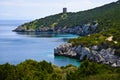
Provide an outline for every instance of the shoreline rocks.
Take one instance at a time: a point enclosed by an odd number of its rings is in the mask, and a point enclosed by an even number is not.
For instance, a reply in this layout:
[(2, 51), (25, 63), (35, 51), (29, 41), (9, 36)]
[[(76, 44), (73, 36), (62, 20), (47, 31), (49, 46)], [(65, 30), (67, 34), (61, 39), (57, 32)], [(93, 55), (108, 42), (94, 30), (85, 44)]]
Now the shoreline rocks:
[(76, 58), (77, 54), (72, 48), (72, 44), (70, 43), (66, 43), (68, 44), (62, 44), (58, 47), (55, 48), (54, 51), (55, 54), (53, 55), (58, 56), (65, 56), (73, 58)]
[(98, 52), (98, 46), (94, 45), (96, 46), (88, 47), (82, 47), (81, 45), (73, 47), (71, 43), (65, 43), (67, 44), (62, 44), (54, 49), (54, 55), (57, 56), (65, 56), (73, 58), (75, 58), (81, 61), (84, 60), (85, 56), (86, 57), (91, 61), (98, 62), (98, 63), (107, 64), (113, 67), (120, 67), (120, 57), (114, 55), (115, 51), (115, 49), (110, 48), (104, 49), (100, 49)]
[(32, 29), (29, 27), (24, 25), (20, 26), (14, 30), (12, 31), (19, 32), (48, 32), (52, 31), (50, 32), (61, 33), (69, 33), (76, 34), (84, 36), (84, 35), (88, 35), (94, 33), (95, 33), (96, 29), (98, 25), (97, 21), (96, 23), (92, 24), (85, 24), (81, 26), (65, 27), (61, 27), (55, 26), (54, 28), (48, 27), (41, 27), (43, 28), (39, 27), (34, 29)]

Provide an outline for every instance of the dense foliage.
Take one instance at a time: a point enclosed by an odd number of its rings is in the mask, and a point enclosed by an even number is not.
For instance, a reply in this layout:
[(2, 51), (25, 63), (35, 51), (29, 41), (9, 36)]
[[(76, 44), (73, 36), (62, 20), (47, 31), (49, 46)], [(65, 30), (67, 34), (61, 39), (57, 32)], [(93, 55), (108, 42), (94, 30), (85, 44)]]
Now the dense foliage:
[(52, 65), (52, 64), (45, 61), (39, 62), (32, 60), (27, 60), (15, 66), (8, 63), (1, 65), (0, 66), (0, 80), (66, 80), (66, 74), (67, 70), (68, 72), (73, 70), (73, 72), (76, 68), (75, 66), (71, 66), (71, 65), (64, 67), (62, 67), (62, 69), (54, 65)]
[[(104, 47), (106, 46), (106, 48), (110, 47), (113, 48), (117, 48), (117, 50), (120, 46), (120, 31), (119, 33), (120, 29), (120, 28), (111, 28), (105, 31), (102, 31), (98, 33), (86, 36), (72, 39), (69, 39), (68, 42), (70, 42), (74, 45), (76, 46), (77, 45), (88, 46), (86, 47), (97, 45)], [(112, 40), (108, 40), (109, 37), (110, 39), (110, 36)]]
[(76, 71), (67, 73), (67, 80), (120, 80), (120, 68), (113, 68), (107, 65), (95, 63), (96, 62), (91, 62), (87, 59), (81, 63), (81, 65)]
[(78, 25), (82, 25), (93, 21), (97, 20), (99, 24), (100, 24), (98, 29), (97, 30), (99, 31), (103, 29), (105, 30), (106, 29), (112, 27), (118, 27), (120, 24), (120, 1), (116, 1), (118, 2), (114, 2), (110, 4), (108, 4), (103, 6), (88, 10), (84, 11), (82, 11), (74, 13), (62, 13), (54, 15), (39, 19), (37, 19), (31, 22), (27, 23), (24, 24), (20, 26), (21, 28), (26, 29), (38, 29), (42, 27), (48, 27), (52, 28), (57, 27), (73, 27)]
[(120, 68), (113, 68), (109, 66), (105, 65), (92, 62), (89, 62), (87, 59), (83, 62), (82, 62), (80, 67), (76, 67), (72, 65), (70, 65), (63, 67), (65, 66), (59, 67), (58, 67), (54, 65), (52, 65), (52, 64), (45, 61), (39, 62), (32, 60), (27, 60), (15, 66), (7, 63), (2, 65), (0, 65), (0, 80), (120, 80)]
[(18, 66), (11, 65), (7, 63), (3, 65), (0, 65), (0, 80), (47, 80), (48, 76), (53, 73), (53, 66), (52, 68), (51, 63), (47, 63), (46, 61), (38, 62), (31, 60), (26, 60), (26, 61), (17, 65)]

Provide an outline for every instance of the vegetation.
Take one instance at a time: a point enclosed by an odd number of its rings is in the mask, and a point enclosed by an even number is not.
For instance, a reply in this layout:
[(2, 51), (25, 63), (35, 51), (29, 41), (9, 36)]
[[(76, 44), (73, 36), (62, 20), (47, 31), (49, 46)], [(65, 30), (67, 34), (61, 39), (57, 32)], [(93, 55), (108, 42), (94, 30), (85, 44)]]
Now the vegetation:
[[(75, 46), (81, 45), (86, 47), (90, 47), (96, 45), (100, 48), (98, 49), (104, 49), (111, 48), (115, 49), (115, 55), (120, 56), (120, 28), (119, 27), (117, 28), (109, 28), (108, 30), (102, 31), (98, 33), (86, 36), (72, 39), (69, 39), (68, 42), (73, 44)], [(111, 38), (111, 40), (108, 39)]]
[(89, 62), (87, 59), (83, 62), (82, 62), (80, 67), (76, 67), (72, 65), (70, 65), (63, 67), (65, 66), (59, 67), (58, 67), (54, 65), (52, 65), (52, 64), (45, 61), (39, 62), (32, 60), (27, 60), (15, 66), (16, 65), (12, 65), (8, 63), (0, 65), (0, 80), (120, 80), (120, 68), (113, 68), (109, 66), (105, 65), (92, 62)]
[(107, 65), (95, 63), (96, 62), (90, 62), (90, 61), (86, 59), (86, 60), (82, 62), (80, 67), (75, 71), (73, 72), (67, 73), (67, 80), (120, 80), (120, 73), (119, 75), (120, 71), (120, 68), (113, 68)]
[[(98, 45), (103, 47), (108, 46), (106, 48), (110, 47), (113, 48), (117, 48), (117, 50), (120, 46), (120, 41), (119, 43), (120, 39), (120, 31), (119, 33), (120, 29), (120, 28), (111, 28), (105, 31), (102, 31), (98, 33), (86, 36), (72, 39), (69, 39), (68, 42), (69, 42), (76, 46), (77, 45), (81, 45), (89, 47), (90, 46)], [(107, 39), (111, 37), (111, 40)]]
[(21, 28), (26, 29), (34, 29), (34, 30), (44, 27), (48, 27), (52, 28), (57, 27), (73, 27), (79, 25), (79, 26), (84, 24), (92, 22), (97, 20), (99, 24), (99, 26), (97, 30), (99, 31), (104, 30), (111, 27), (118, 27), (120, 24), (120, 5), (119, 3), (120, 1), (116, 1), (118, 2), (114, 2), (110, 4), (108, 4), (103, 6), (88, 10), (84, 11), (82, 11), (74, 13), (70, 12), (71, 13), (61, 13), (54, 15), (48, 16), (44, 18), (34, 20), (34, 21), (27, 23), (24, 24), (20, 26)]
[(0, 80), (66, 80), (66, 73), (73, 70), (73, 72), (76, 68), (75, 66), (71, 66), (65, 67), (60, 68), (54, 65), (52, 65), (52, 64), (45, 61), (39, 62), (32, 60), (27, 60), (23, 62), (15, 66), (16, 65), (12, 65), (8, 63), (1, 65), (0, 66)]

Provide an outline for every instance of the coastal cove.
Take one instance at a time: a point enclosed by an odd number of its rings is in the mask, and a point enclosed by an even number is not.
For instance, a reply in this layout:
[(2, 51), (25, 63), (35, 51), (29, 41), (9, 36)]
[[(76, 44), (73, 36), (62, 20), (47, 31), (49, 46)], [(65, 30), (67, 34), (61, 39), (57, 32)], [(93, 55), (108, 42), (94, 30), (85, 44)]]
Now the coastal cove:
[[(70, 5), (69, 6), (63, 1), (49, 1), (45, 0), (45, 4), (41, 1), (31, 1), (33, 0), (27, 1), (11, 1), (5, 0), (0, 3), (2, 7), (2, 13), (0, 13), (1, 18), (0, 23), (0, 80), (120, 80), (120, 0), (108, 0), (112, 3), (105, 3), (107, 0), (102, 3), (99, 1), (89, 1), (92, 4), (97, 6), (90, 9), (90, 5), (87, 0), (83, 2), (88, 4), (83, 4), (81, 0), (77, 2), (75, 1), (66, 2)], [(62, 13), (57, 7), (63, 7)], [(82, 10), (80, 9), (84, 9), (84, 6), (89, 7), (88, 9)], [(79, 9), (79, 11), (75, 12), (76, 9)], [(73, 11), (69, 11), (72, 7)], [(49, 9), (45, 9), (45, 7), (48, 8)], [(53, 10), (56, 8), (58, 10)], [(44, 10), (45, 12), (47, 14), (44, 14)], [(37, 11), (33, 10), (37, 9)], [(14, 8), (13, 10), (12, 5)], [(53, 12), (56, 11), (56, 13)], [(9, 13), (10, 10), (10, 15)]]
[(7, 63), (7, 62), (11, 64), (15, 64), (15, 65), (20, 63), (21, 62), (25, 61), (27, 59), (31, 59), (39, 61), (46, 60), (47, 62), (51, 62), (51, 63), (56, 65), (59, 66), (65, 66), (69, 64), (72, 64), (76, 66), (79, 66), (80, 62), (78, 60), (69, 58), (67, 57), (59, 57), (61, 56), (55, 57), (54, 54), (54, 48), (62, 44), (66, 43), (66, 39), (67, 40), (71, 38), (75, 38), (79, 36), (78, 35), (72, 34), (60, 34), (48, 32), (36, 32), (38, 33), (32, 32), (12, 32), (12, 30), (16, 28), (18, 26), (29, 21), (12, 20), (3, 20), (5, 21), (0, 21), (0, 52), (0, 64), (2, 64)]

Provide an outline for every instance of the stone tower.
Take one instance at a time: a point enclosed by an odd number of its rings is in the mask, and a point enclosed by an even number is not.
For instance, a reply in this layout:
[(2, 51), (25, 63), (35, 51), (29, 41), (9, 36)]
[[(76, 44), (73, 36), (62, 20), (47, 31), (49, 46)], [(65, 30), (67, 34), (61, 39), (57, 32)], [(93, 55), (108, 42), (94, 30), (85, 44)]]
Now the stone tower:
[(63, 13), (67, 13), (67, 8), (63, 8)]

